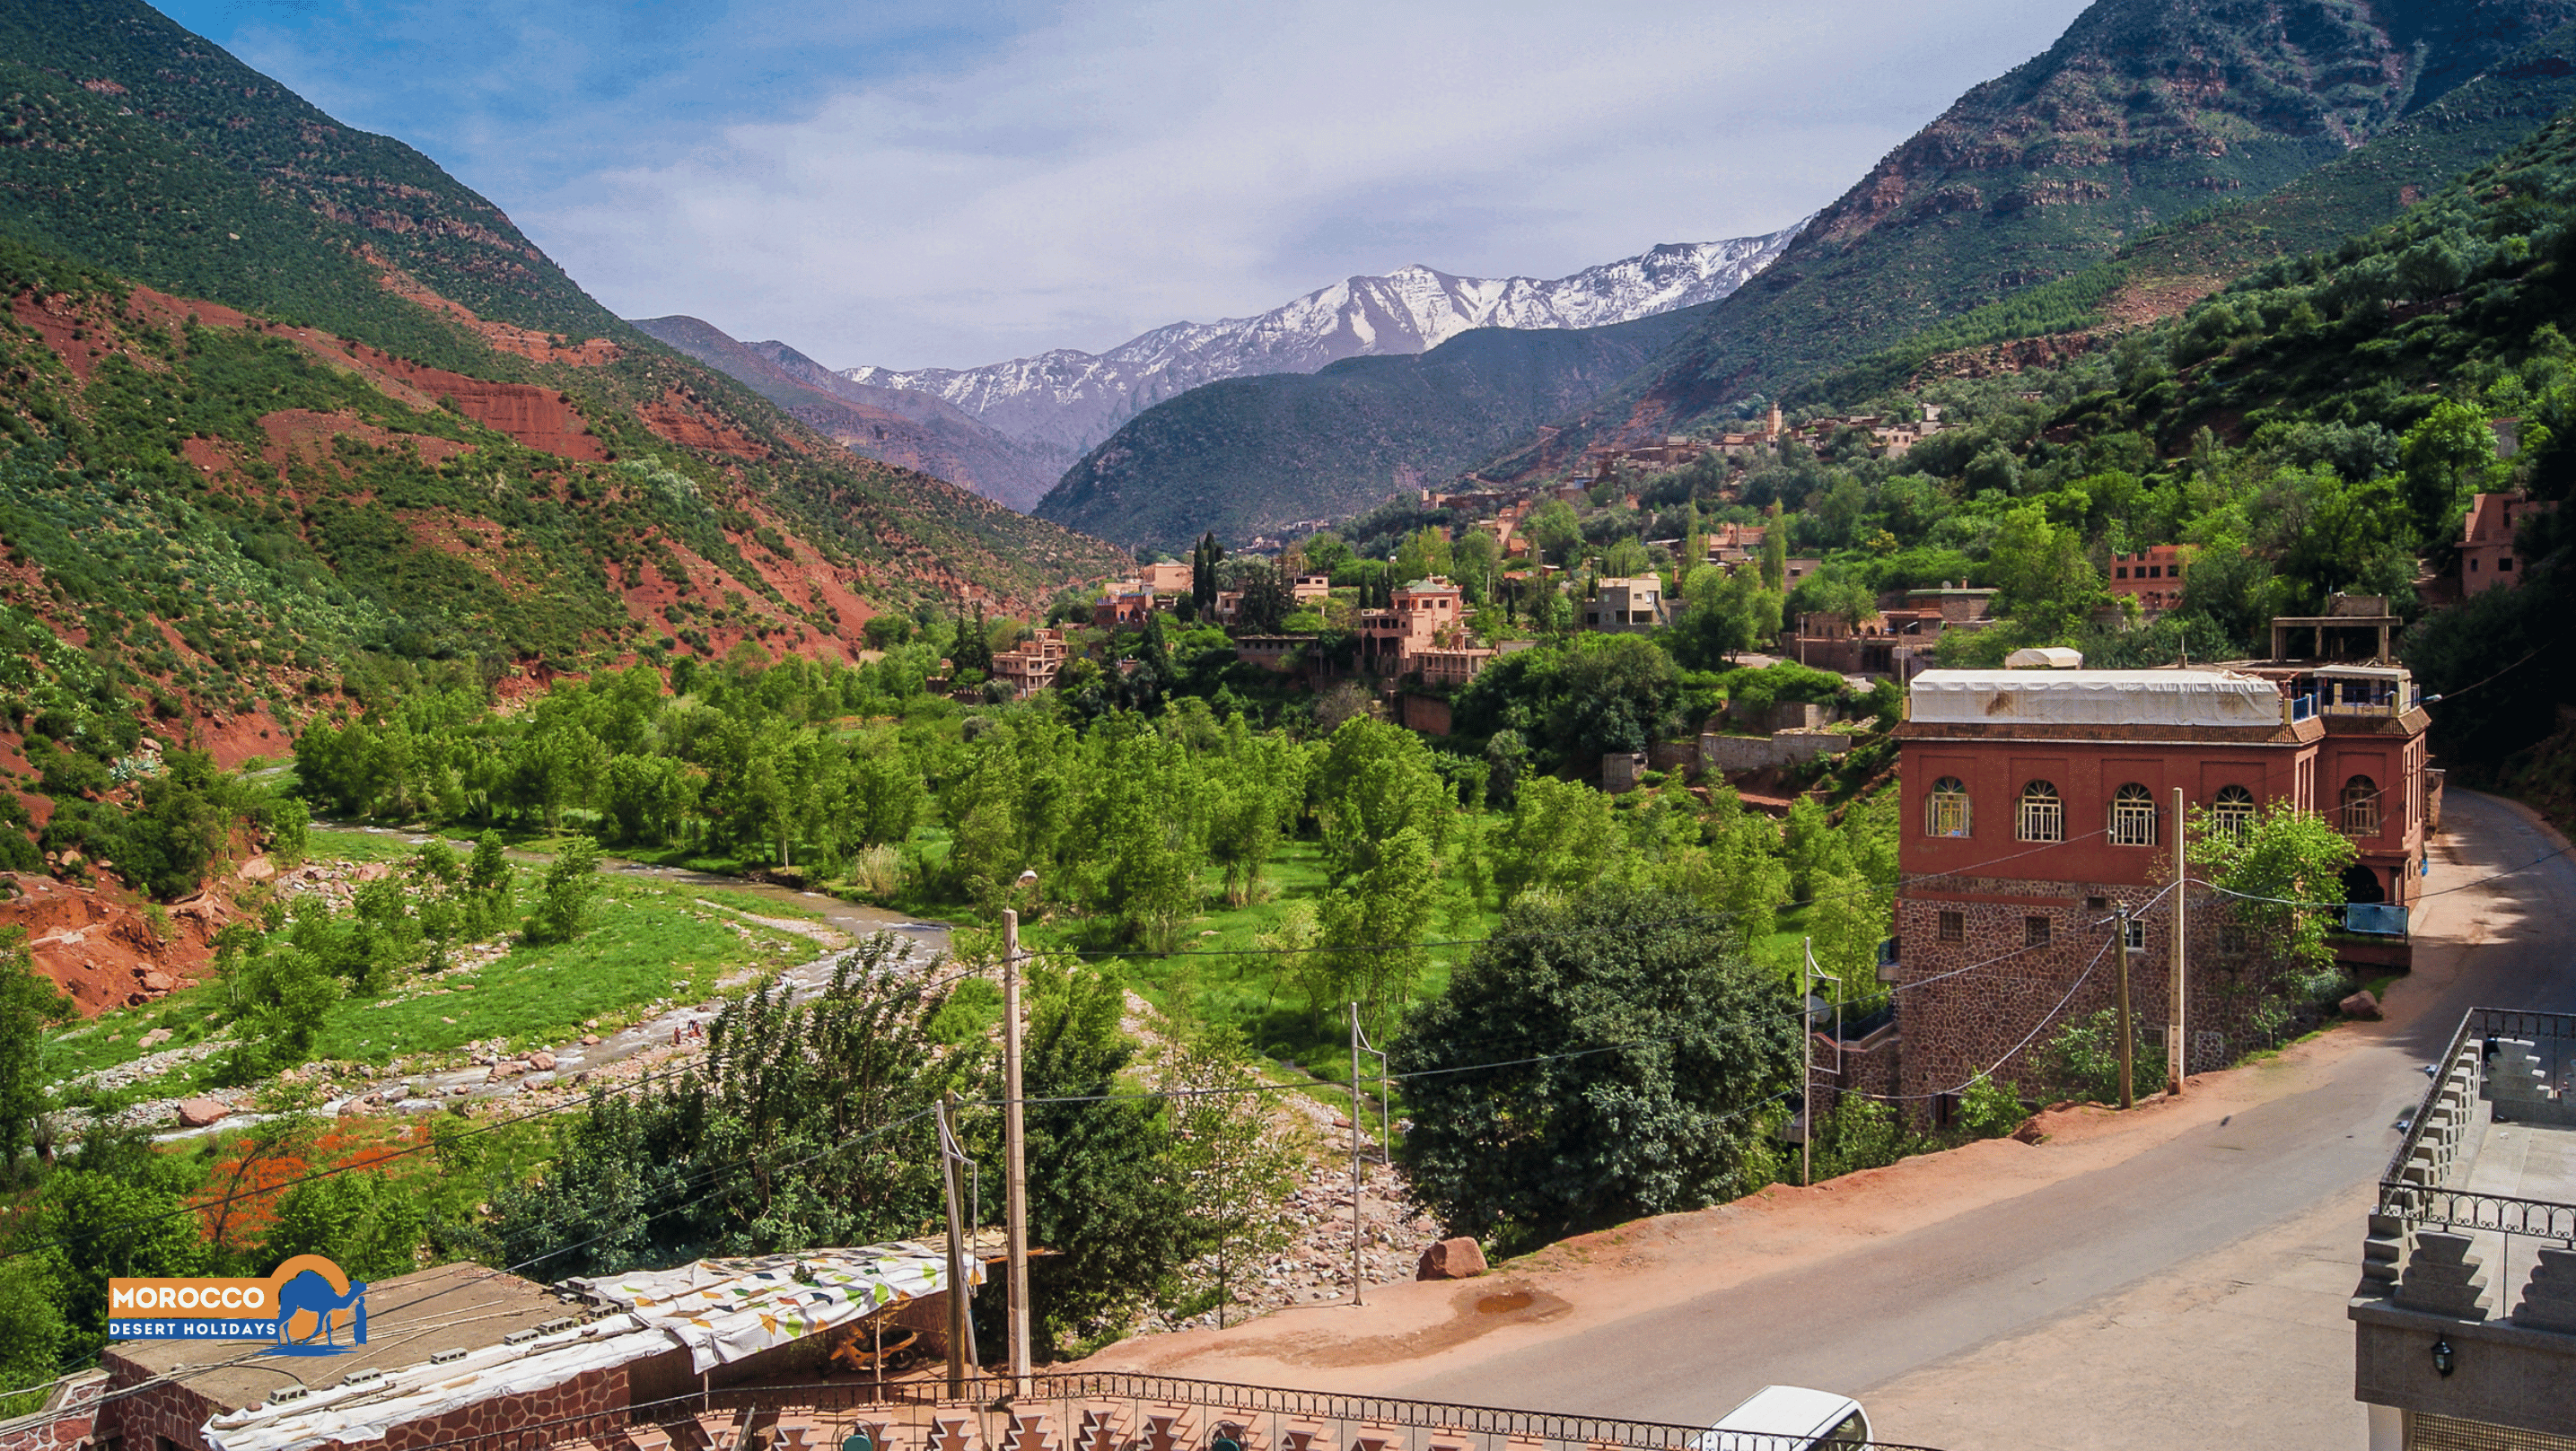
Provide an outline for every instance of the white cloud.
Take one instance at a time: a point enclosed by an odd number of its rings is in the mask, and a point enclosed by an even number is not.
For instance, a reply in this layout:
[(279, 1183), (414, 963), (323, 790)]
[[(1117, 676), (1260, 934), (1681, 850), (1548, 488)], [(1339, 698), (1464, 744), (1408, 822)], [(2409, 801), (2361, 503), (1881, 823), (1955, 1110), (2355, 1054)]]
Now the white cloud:
[(831, 364), (970, 365), (1056, 346), (1105, 347), (1161, 322), (1255, 312), (1344, 275), (1419, 261), (1463, 273), (1557, 275), (1653, 244), (1769, 231), (1830, 200), (1962, 90), (2040, 51), (2082, 7), (2079, 0), (1956, 0), (1930, 7), (1878, 0), (1569, 6), (1339, 3), (1229, 8), (1152, 0), (1122, 7), (1079, 3), (947, 74), (875, 77), (814, 105), (810, 92), (774, 112), (794, 119), (734, 123), (669, 159), (600, 167), (498, 200), (607, 305), (629, 316), (690, 311), (742, 337), (781, 336)]

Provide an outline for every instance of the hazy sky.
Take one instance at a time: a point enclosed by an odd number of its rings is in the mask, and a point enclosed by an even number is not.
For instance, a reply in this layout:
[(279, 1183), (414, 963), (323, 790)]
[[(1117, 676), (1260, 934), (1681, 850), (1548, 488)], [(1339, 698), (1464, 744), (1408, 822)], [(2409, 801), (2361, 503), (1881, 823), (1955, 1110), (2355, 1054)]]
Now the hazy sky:
[(690, 312), (744, 339), (781, 337), (830, 365), (967, 366), (1061, 346), (1098, 350), (1160, 323), (1255, 313), (1343, 277), (1418, 262), (1463, 275), (1559, 275), (1668, 242), (1769, 232), (1827, 203), (1965, 89), (2046, 49), (2084, 0), (1728, 0), (1562, 3), (1068, 3), (719, 0), (163, 0), (162, 8), (350, 124), (402, 137), (496, 202), (608, 307), (628, 317)]

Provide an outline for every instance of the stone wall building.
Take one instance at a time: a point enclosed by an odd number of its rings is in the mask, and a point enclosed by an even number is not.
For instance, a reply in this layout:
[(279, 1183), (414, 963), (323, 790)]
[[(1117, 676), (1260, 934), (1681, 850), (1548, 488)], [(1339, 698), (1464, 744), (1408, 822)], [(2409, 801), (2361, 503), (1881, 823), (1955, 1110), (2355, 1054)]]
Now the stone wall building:
[[(1907, 1095), (1949, 1095), (1987, 1068), (2036, 1094), (2040, 1051), (2057, 1031), (2113, 1002), (2118, 969), (2109, 947), (2120, 907), (2131, 908), (2131, 998), (2148, 1042), (2161, 1047), (2169, 1017), (2172, 899), (2157, 899), (2174, 877), (2177, 790), (2184, 812), (2246, 817), (2274, 801), (2325, 814), (2360, 848), (2346, 894), (2403, 908), (2413, 901), (2427, 820), (2422, 737), (2427, 721), (2407, 679), (2385, 681), (2385, 698), (2336, 717), (2319, 706), (2319, 690), (2339, 699), (2344, 682), (2329, 666), (2276, 679), (2238, 669), (1926, 671), (1910, 686), (1907, 719), (1898, 728), (1902, 875), (1893, 921), (1904, 1040), (1901, 1076)], [(2185, 898), (2188, 1072), (2214, 1070), (2244, 1051), (2278, 964), (2211, 891), (2193, 886)]]
[(1029, 639), (1010, 650), (998, 653), (993, 658), (992, 678), (1010, 686), (1024, 696), (1052, 687), (1068, 658), (1069, 644), (1065, 630), (1058, 628), (1040, 628)]
[(2196, 550), (2194, 546), (2163, 544), (2132, 553), (2116, 553), (2111, 556), (2107, 586), (2114, 596), (2135, 599), (2144, 613), (2152, 618), (2180, 607), (2185, 573)]

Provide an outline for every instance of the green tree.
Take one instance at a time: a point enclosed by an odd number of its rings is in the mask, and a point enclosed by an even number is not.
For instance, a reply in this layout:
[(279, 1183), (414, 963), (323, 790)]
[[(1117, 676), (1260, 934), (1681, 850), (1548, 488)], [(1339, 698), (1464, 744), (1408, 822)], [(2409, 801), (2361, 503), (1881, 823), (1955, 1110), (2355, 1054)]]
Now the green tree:
[(1453, 1232), (1476, 1235), (1508, 1253), (1597, 1226), (1723, 1202), (1758, 1188), (1772, 1176), (1763, 1111), (1789, 1086), (1797, 1058), (1796, 1029), (1771, 976), (1752, 966), (1725, 921), (1676, 894), (1612, 889), (1563, 904), (1528, 904), (1507, 912), (1498, 932), (1455, 974), (1446, 993), (1417, 1009), (1391, 1055), (1415, 1121), (1403, 1150), (1416, 1192)]
[(208, 1254), (196, 1218), (180, 1195), (150, 1175), (75, 1167), (50, 1174), (38, 1193), (29, 1238), (46, 1246), (36, 1254), (56, 1292), (55, 1307), (69, 1330), (62, 1344), (65, 1360), (87, 1362), (104, 1345), (110, 1279), (187, 1277), (208, 1268)]
[(2086, 557), (2082, 538), (2074, 528), (2051, 523), (2041, 505), (2029, 502), (2005, 512), (1991, 542), (1987, 569), (1998, 591), (1997, 606), (2020, 626), (2022, 637), (2035, 641), (2060, 639), (2072, 634), (2085, 623), (2094, 607), (2108, 598), (2097, 572)]
[(1166, 1174), (1187, 1188), (1184, 1217), (1195, 1270), (1213, 1285), (1172, 1307), (1183, 1315), (1240, 1302), (1243, 1287), (1259, 1285), (1263, 1264), (1287, 1245), (1292, 1235), (1281, 1207), (1295, 1186), (1301, 1164), (1253, 1070), (1253, 1055), (1236, 1030), (1215, 1026), (1194, 1033), (1156, 1064), (1155, 1088), (1172, 1095), (1172, 1117), (1177, 1129)]
[(2471, 493), (2497, 487), (2506, 472), (2496, 457), (2495, 440), (2484, 411), (2462, 400), (2446, 397), (2405, 433), (2400, 452), (2406, 473), (2406, 501), (2417, 538), (2435, 539)]
[[(0, 1422), (38, 1410), (44, 1398), (43, 1386), (61, 1373), (64, 1348), (71, 1332), (55, 1302), (57, 1288), (36, 1256), (0, 1260)], [(6, 1394), (21, 1387), (35, 1388), (14, 1395)]]
[(276, 1202), (275, 1217), (264, 1242), (261, 1260), (273, 1265), (300, 1253), (329, 1257), (354, 1279), (371, 1280), (410, 1272), (415, 1266), (415, 1253), (429, 1226), (425, 1207), (414, 1187), (397, 1184), (378, 1171), (360, 1171), (307, 1180), (287, 1190)]
[(1529, 514), (1520, 528), (1546, 555), (1545, 561), (1563, 565), (1572, 563), (1574, 553), (1583, 543), (1581, 526), (1572, 507), (1563, 499), (1551, 499)]
[(2187, 859), (2229, 898), (2223, 909), (2245, 928), (2249, 941), (2264, 943), (2307, 998), (2320, 995), (2338, 982), (2334, 949), (2326, 935), (2338, 924), (2346, 897), (2342, 874), (2358, 859), (2354, 843), (2321, 817), (2281, 800), (2262, 806), (2242, 828), (2217, 820), (2204, 811), (2193, 813)]
[(478, 940), (500, 930), (512, 915), (516, 867), (507, 858), (499, 834), (487, 830), (479, 837), (465, 870), (461, 899), (465, 911), (461, 931), (468, 940)]
[(221, 986), (225, 1013), (232, 1023), (236, 1044), (221, 1057), (219, 1073), (229, 1083), (244, 1084), (307, 1060), (322, 1022), (341, 995), (341, 982), (310, 950), (267, 939), (237, 922), (217, 933), (215, 965)]
[(0, 930), (0, 1169), (14, 1169), (20, 1154), (39, 1143), (40, 1119), (50, 1102), (45, 1086), (49, 1076), (44, 1069), (45, 1027), (69, 1020), (75, 1011), (73, 1001), (33, 967), (23, 927)]
[(590, 904), (600, 887), (597, 871), (598, 853), (596, 843), (584, 835), (568, 840), (541, 874), (537, 905), (522, 927), (522, 939), (532, 945), (570, 942), (588, 926)]
[(1426, 852), (1436, 852), (1444, 840), (1454, 811), (1454, 797), (1420, 735), (1365, 716), (1353, 716), (1333, 731), (1311, 777), (1323, 837), (1325, 858), (1337, 882), (1372, 870), (1386, 843), (1410, 828), (1420, 834)]
[(1160, 1102), (1117, 1095), (1136, 1050), (1120, 1028), (1125, 996), (1117, 980), (1078, 965), (1038, 962), (1029, 970), (1033, 1004), (1024, 1065), (1024, 1092), (1036, 1101), (1026, 1107), (1031, 1237), (1058, 1253), (1032, 1266), (1033, 1318), (1047, 1347), (1059, 1354), (1078, 1354), (1099, 1339), (1120, 1334), (1190, 1252), (1188, 1227), (1192, 1185), (1171, 1170), (1172, 1116)]

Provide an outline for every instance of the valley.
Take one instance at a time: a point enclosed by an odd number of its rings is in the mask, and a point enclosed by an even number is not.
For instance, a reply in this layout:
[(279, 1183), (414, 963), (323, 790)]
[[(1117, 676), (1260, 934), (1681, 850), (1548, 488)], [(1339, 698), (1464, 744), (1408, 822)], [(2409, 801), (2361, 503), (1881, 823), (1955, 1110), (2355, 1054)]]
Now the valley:
[[(2022, 65), (1973, 87), (1805, 222), (1540, 279), (1362, 273), (1265, 313), (970, 369), (840, 368), (661, 303), (625, 322), (429, 155), (344, 124), (140, 0), (0, 5), (0, 1168), (0, 1451), (575, 1445), (587, 1451), (911, 1451), (1156, 1443), (1157, 1451), (1666, 1451), (1792, 1380), (1873, 1445), (2242, 1437), (2428, 1446), (2576, 1435), (2562, 1404), (2557, 1152), (2576, 1056), (2562, 949), (2576, 719), (2576, 10), (2560, 0), (2209, 5), (2099, 0)], [(208, 1351), (110, 1309), (139, 1282), (253, 1281), (303, 1266), (322, 1347), (282, 1319)], [(2227, 1350), (2210, 1368), (2145, 1323)]]

